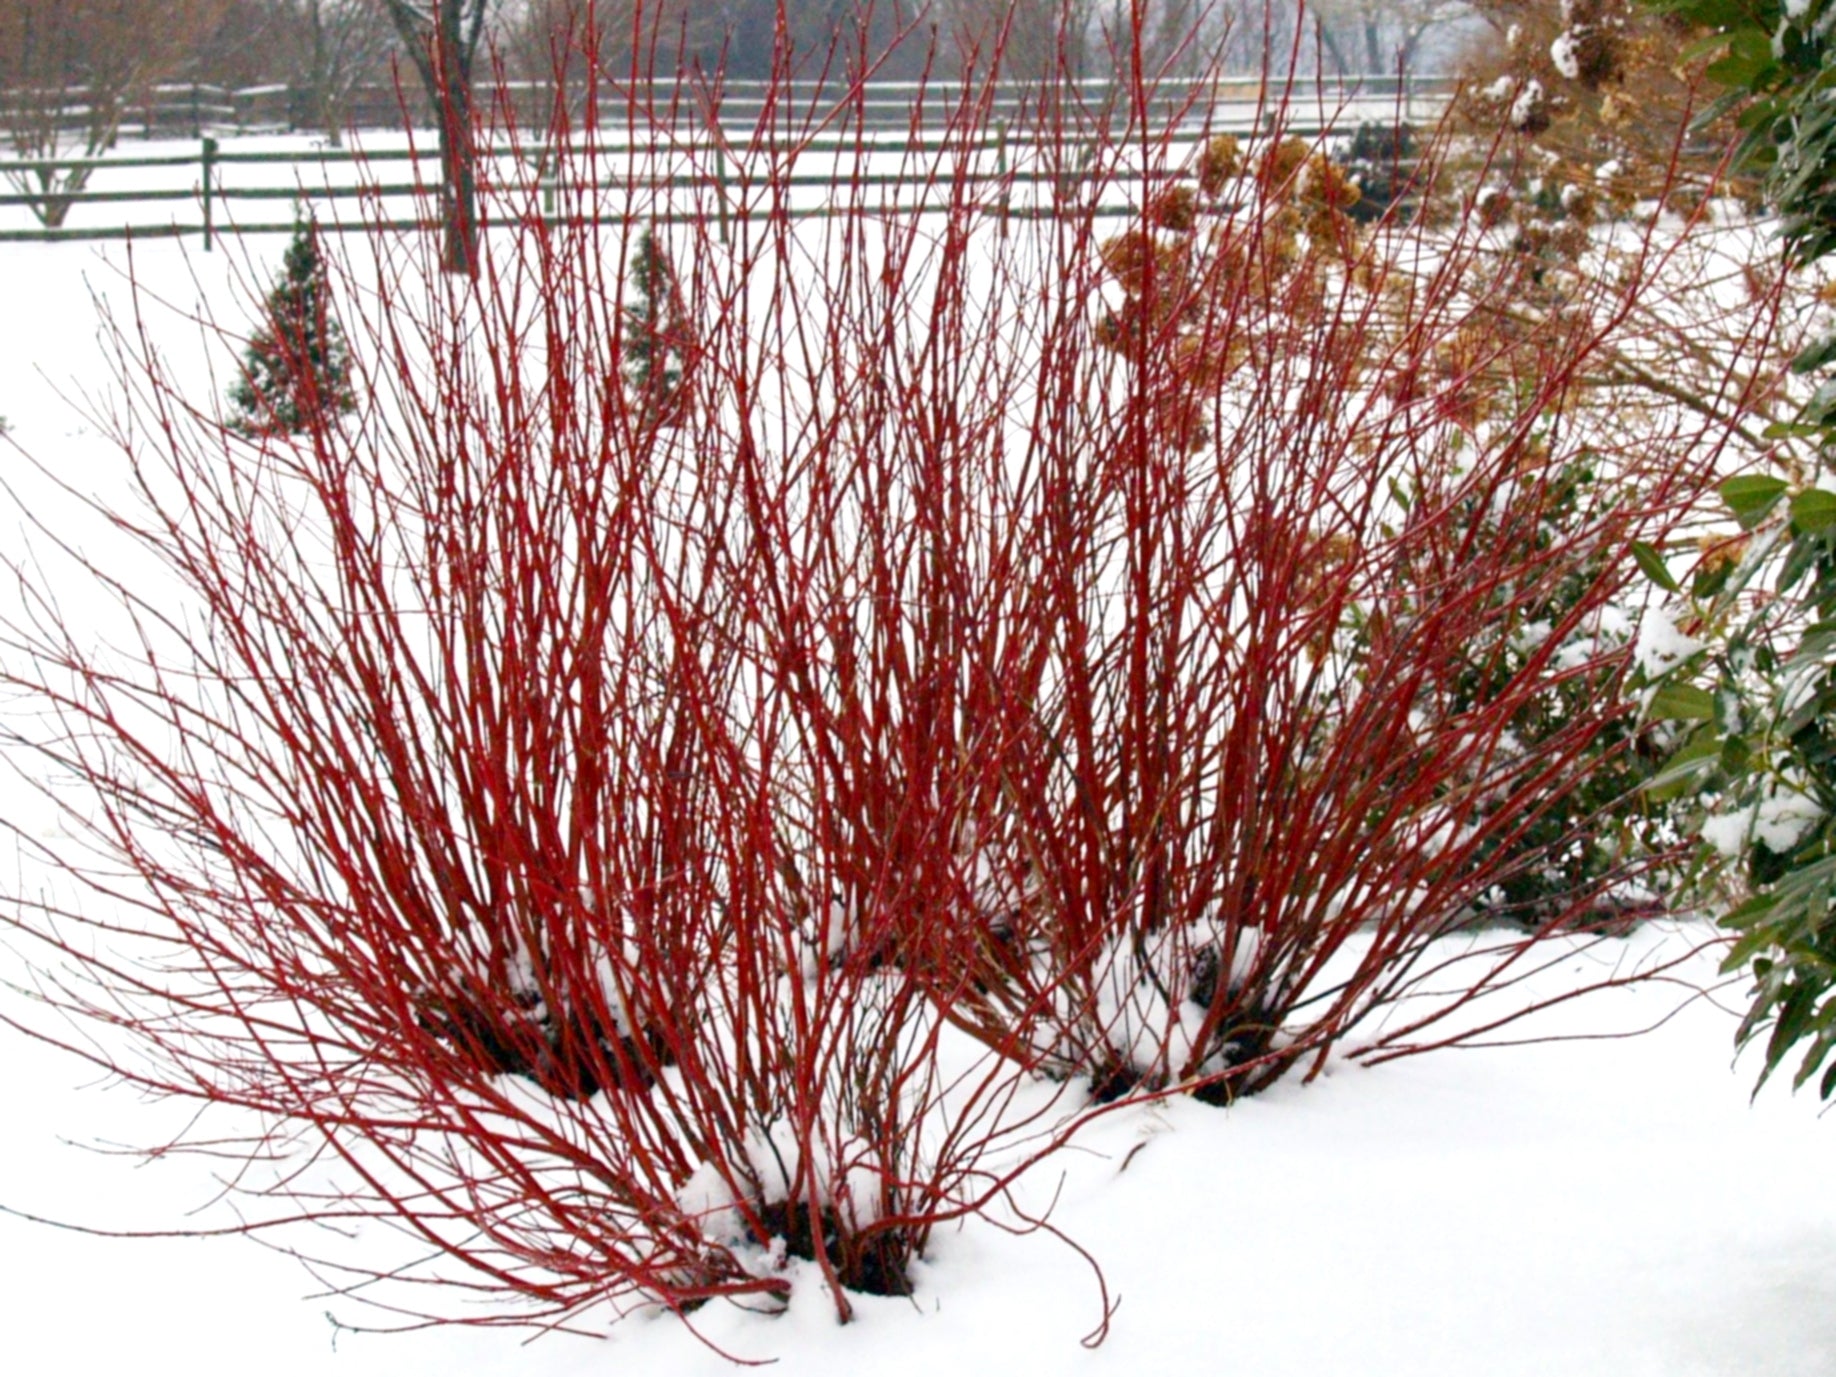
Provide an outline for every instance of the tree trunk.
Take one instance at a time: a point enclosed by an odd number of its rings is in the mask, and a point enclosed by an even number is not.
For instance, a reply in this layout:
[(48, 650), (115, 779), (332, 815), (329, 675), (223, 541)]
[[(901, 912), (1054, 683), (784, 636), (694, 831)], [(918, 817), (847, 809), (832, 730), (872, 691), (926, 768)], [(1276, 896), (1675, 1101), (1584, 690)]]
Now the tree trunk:
[(436, 0), (429, 18), (406, 0), (384, 0), (388, 13), (409, 52), (438, 116), (441, 177), (442, 266), (445, 271), (475, 275), (478, 268), (479, 229), (473, 124), (472, 59), (483, 26), (484, 0)]
[(478, 269), (479, 227), (469, 54), (460, 35), (459, 6), (454, 0), (441, 4), (435, 38), (437, 81), (435, 94), (440, 121), (439, 140), (442, 175), (443, 270), (475, 276)]
[(335, 74), (320, 0), (312, 0), (308, 16), (311, 29), (312, 50), (310, 71), (311, 97), (315, 119), (334, 149), (342, 148), (342, 119), (334, 89)]

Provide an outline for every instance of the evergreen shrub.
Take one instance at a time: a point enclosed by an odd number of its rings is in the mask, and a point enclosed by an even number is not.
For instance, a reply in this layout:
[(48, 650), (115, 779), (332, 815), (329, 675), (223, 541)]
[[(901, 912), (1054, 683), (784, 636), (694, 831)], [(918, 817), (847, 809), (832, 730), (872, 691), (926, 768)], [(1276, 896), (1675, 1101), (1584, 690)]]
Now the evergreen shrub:
[(240, 378), (231, 386), (229, 425), (249, 437), (294, 435), (309, 431), (320, 421), (355, 409), (350, 352), (341, 326), (334, 312), (317, 230), (310, 220), (300, 221), (285, 252), (279, 276), (265, 300), (262, 318), (246, 345)]

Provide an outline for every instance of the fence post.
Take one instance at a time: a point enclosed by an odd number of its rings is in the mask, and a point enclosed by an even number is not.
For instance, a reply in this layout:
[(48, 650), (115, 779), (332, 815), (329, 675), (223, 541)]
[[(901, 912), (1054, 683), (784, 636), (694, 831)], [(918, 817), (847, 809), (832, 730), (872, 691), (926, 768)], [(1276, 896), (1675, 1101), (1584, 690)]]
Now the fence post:
[(1008, 236), (1011, 211), (1011, 185), (1009, 176), (1008, 129), (1007, 119), (1003, 117), (997, 121), (997, 176), (999, 180), (998, 212), (999, 216), (999, 237), (1004, 239)]
[(215, 170), (215, 159), (218, 148), (217, 139), (207, 136), (202, 139), (202, 189), (203, 245), (206, 252), (211, 251), (214, 238), (213, 193), (213, 182)]
[(717, 211), (719, 240), (723, 247), (730, 245), (730, 236), (728, 218), (728, 185), (727, 164), (723, 149), (718, 143), (715, 148), (718, 206)]
[(538, 175), (541, 181), (543, 211), (545, 218), (552, 220), (556, 214), (557, 194), (559, 179), (559, 139), (552, 128), (544, 138), (545, 146), (538, 165)]

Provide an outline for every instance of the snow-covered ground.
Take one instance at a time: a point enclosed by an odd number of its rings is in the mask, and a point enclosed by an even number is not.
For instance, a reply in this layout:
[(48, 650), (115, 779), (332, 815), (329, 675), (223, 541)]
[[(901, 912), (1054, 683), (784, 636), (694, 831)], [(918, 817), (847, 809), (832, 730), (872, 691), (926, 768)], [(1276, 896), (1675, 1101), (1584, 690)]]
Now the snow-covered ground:
[[(1197, 1365), (1261, 1377), (1466, 1377), (1725, 1374), (1824, 1377), (1836, 1372), (1836, 1198), (1828, 1171), (1836, 1127), (1779, 1087), (1748, 1103), (1755, 1064), (1730, 1065), (1738, 986), (1708, 999), (1672, 983), (1622, 989), (1560, 1007), (1523, 1032), (1586, 1036), (1663, 1023), (1645, 1036), (1453, 1052), (1367, 1069), (1341, 1064), (1314, 1085), (1286, 1084), (1226, 1111), (1185, 1101), (1117, 1111), (1021, 1181), (1016, 1207), (1048, 1221), (1100, 1264), (1114, 1312), (1105, 1344), (1080, 1346), (1103, 1317), (1102, 1292), (1081, 1253), (1040, 1231), (1024, 1237), (981, 1222), (936, 1236), (911, 1300), (861, 1300), (856, 1323), (840, 1328), (819, 1285), (802, 1285), (788, 1313), (774, 1317), (716, 1304), (696, 1316), (704, 1343), (670, 1317), (589, 1315), (603, 1339), (457, 1328), (383, 1337), (336, 1328), (389, 1323), (350, 1298), (332, 1297), (291, 1258), (241, 1238), (100, 1238), (0, 1216), (0, 1352), (9, 1373), (245, 1373), (710, 1373), (730, 1370), (716, 1349), (797, 1372), (902, 1374), (1173, 1372)], [(83, 1065), (0, 1028), (7, 1108), (0, 1116), (0, 1206), (83, 1225), (158, 1233), (233, 1225), (215, 1177), (235, 1164), (177, 1157), (143, 1164), (105, 1149), (166, 1141), (183, 1129), (188, 1111), (99, 1086)], [(0, 256), (10, 326), (0, 334), (0, 408), (20, 444), (80, 486), (119, 482), (107, 448), (63, 398), (104, 379), (86, 286), (121, 301), (120, 248), (7, 245)], [(136, 250), (140, 277), (179, 304), (221, 290), (239, 254), (198, 257), (164, 243)], [(1541, 977), (1543, 993), (1704, 937), (1686, 924), (1591, 950)], [(0, 789), (0, 815), (30, 837), (43, 803), (12, 784)], [(12, 451), (0, 448), (0, 476), (29, 502), (36, 487)], [(1713, 952), (1685, 968), (1700, 987), (1715, 983)], [(178, 342), (175, 366), (199, 367), (194, 341)], [(20, 1013), (19, 995), (0, 990), (0, 1013)], [(279, 241), (251, 247), (272, 263)]]
[[(1089, 1352), (1078, 1341), (1100, 1321), (1100, 1295), (1089, 1267), (1064, 1244), (976, 1225), (938, 1237), (911, 1300), (861, 1300), (855, 1324), (839, 1328), (820, 1286), (804, 1285), (787, 1315), (768, 1317), (715, 1305), (698, 1316), (707, 1340), (741, 1357), (782, 1359), (788, 1372), (887, 1374), (1179, 1371), (1196, 1362), (1272, 1377), (1545, 1377), (1824, 1376), (1836, 1370), (1836, 1194), (1828, 1186), (1832, 1131), (1809, 1100), (1770, 1090), (1748, 1105), (1752, 1065), (1730, 1068), (1731, 1014), (1701, 999), (1641, 1038), (1445, 1053), (1368, 1070), (1342, 1066), (1313, 1086), (1285, 1085), (1226, 1111), (1186, 1102), (1119, 1112), (1024, 1182), (1024, 1202), (1100, 1261), (1115, 1308), (1107, 1343)], [(605, 1340), (461, 1329), (382, 1336), (337, 1331), (329, 1315), (360, 1326), (388, 1320), (322, 1290), (292, 1261), (242, 1239), (98, 1239), (0, 1218), (0, 1337), (10, 1372), (261, 1373), (714, 1373), (732, 1369), (671, 1319), (637, 1316), (611, 1327)], [(81, 1068), (10, 1033), (1, 1038), (10, 1108), (0, 1125), (0, 1202), (79, 1223), (152, 1230), (226, 1224), (206, 1165), (192, 1159), (139, 1166), (69, 1144), (154, 1143), (183, 1116), (91, 1085)], [(1653, 986), (1578, 1004), (1544, 1028), (1576, 1033), (1632, 1025), (1679, 1003), (1676, 986)]]

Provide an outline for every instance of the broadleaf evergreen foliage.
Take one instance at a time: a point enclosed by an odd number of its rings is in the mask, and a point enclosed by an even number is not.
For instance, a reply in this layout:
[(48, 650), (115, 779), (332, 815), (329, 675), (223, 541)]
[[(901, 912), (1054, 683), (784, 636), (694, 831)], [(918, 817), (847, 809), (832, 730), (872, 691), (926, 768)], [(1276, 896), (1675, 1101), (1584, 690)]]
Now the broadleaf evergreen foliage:
[(1738, 126), (1747, 132), (1740, 148), (1741, 159), (1766, 175), (1766, 196), (1782, 217), (1784, 235), (1797, 261), (1807, 264), (1836, 251), (1836, 104), (1829, 99), (1835, 85), (1830, 28), (1836, 9), (1829, 0), (1654, 0), (1653, 7), (1711, 30), (1699, 49), (1715, 56), (1706, 74), (1727, 90), (1699, 120), (1699, 124), (1738, 110)]
[[(1607, 555), (1563, 566), (1556, 557), (1586, 524), (1590, 510), (1613, 499), (1612, 489), (1587, 455), (1550, 469), (1539, 444), (1527, 453), (1522, 484), (1537, 491), (1525, 504), (1534, 517), (1525, 521), (1506, 503), (1485, 508), (1469, 499), (1469, 520), (1485, 541), (1516, 549), (1535, 591), (1500, 587), (1490, 599), (1501, 611), (1497, 629), (1452, 656), (1422, 711), (1458, 721), (1508, 693), (1514, 680), (1534, 679), (1541, 689), (1522, 701), (1491, 768), (1500, 775), (1529, 768), (1552, 752), (1560, 754), (1567, 725), (1603, 704), (1618, 704), (1581, 753), (1580, 783), (1538, 799), (1514, 798), (1508, 811), (1487, 803), (1475, 811), (1486, 838), (1477, 848), (1476, 861), (1496, 867), (1497, 882), (1475, 895), (1471, 916), (1479, 923), (1504, 922), (1534, 930), (1548, 923), (1595, 926), (1617, 931), (1653, 906), (1649, 883), (1669, 879), (1676, 835), (1668, 810), (1644, 789), (1656, 770), (1655, 756), (1632, 701), (1642, 677), (1626, 660), (1635, 617), (1621, 602), (1597, 605), (1591, 591), (1607, 573)], [(1361, 626), (1351, 648), (1360, 654), (1367, 632)]]
[(1378, 219), (1396, 205), (1409, 209), (1434, 188), (1418, 185), (1420, 178), (1418, 168), (1422, 155), (1421, 142), (1416, 130), (1406, 123), (1364, 122), (1338, 150), (1334, 160), (1348, 172), (1359, 187), (1360, 197), (1345, 210), (1353, 220), (1364, 224)]
[[(1670, 766), (1660, 778), (1671, 787), (1704, 791), (1705, 832), (1738, 867), (1747, 894), (1721, 920), (1738, 937), (1724, 968), (1751, 967), (1755, 992), (1738, 1034), (1742, 1044), (1765, 1037), (1761, 1083), (1795, 1055), (1795, 1086), (1818, 1076), (1821, 1098), (1836, 1096), (1836, 928), (1829, 903), (1836, 884), (1836, 502), (1836, 492), (1797, 475), (1741, 475), (1721, 484), (1720, 496), (1740, 534), (1710, 546), (1698, 563), (1688, 595), (1702, 644), (1678, 666), (1651, 711), (1687, 724)], [(1713, 57), (1706, 74), (1726, 90), (1702, 121), (1734, 113), (1745, 132), (1739, 157), (1761, 174), (1791, 260), (1801, 267), (1836, 253), (1836, 68), (1831, 65), (1832, 0), (1651, 0), (1654, 8), (1709, 28), (1698, 50)], [(1836, 449), (1836, 378), (1819, 386), (1797, 422), (1771, 428), (1772, 439), (1810, 441), (1827, 468)], [(1826, 371), (1836, 358), (1836, 335), (1827, 334), (1800, 353), (1792, 367), (1802, 376)]]
[(283, 258), (281, 272), (264, 305), (264, 321), (253, 334), (244, 355), (242, 374), (229, 393), (231, 427), (245, 435), (259, 437), (297, 434), (312, 429), (316, 420), (352, 410), (356, 403), (348, 345), (330, 304), (328, 280), (314, 224), (300, 222)]

